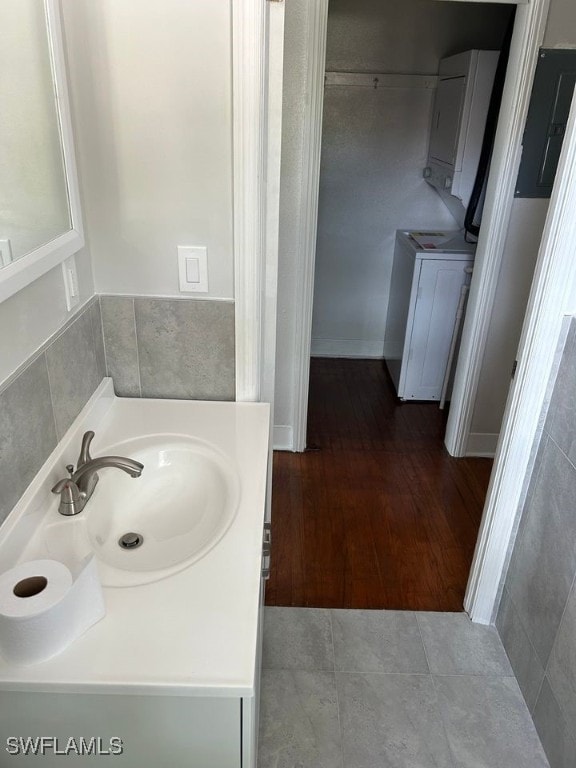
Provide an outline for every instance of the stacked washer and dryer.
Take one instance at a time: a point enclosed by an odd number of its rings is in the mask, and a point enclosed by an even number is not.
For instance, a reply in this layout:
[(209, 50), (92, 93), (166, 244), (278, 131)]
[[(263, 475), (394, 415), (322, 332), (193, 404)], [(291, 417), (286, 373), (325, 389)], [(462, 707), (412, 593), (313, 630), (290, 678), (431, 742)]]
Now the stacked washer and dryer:
[[(467, 242), (463, 231), (441, 232), (413, 232), (402, 230), (397, 232), (389, 299), (384, 350), (386, 362), (398, 395), (403, 400), (439, 400), (442, 404), (449, 395), (452, 373), (474, 260), (476, 244)], [(475, 183), (499, 52), (472, 50), (441, 60), (425, 178), (438, 192), (457, 220), (463, 220)]]

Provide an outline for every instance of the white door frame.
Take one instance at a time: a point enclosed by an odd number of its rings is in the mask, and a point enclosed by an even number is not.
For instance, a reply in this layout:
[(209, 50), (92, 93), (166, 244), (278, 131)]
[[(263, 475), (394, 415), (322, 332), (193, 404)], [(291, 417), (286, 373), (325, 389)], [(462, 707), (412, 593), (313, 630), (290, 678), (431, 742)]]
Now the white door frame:
[(235, 359), (236, 401), (258, 401), (262, 393), (264, 301), (264, 292), (266, 257), (266, 230), (264, 173), (267, 123), (266, 116), (266, 85), (265, 81), (267, 52), (266, 8), (264, 0), (232, 0), (232, 70), (233, 144), (233, 228), (235, 319)]
[(308, 36), (307, 45), (308, 63), (306, 73), (306, 90), (307, 98), (303, 118), (303, 169), (301, 195), (301, 221), (296, 258), (298, 264), (295, 299), (295, 357), (293, 387), (294, 407), (293, 450), (305, 451), (308, 407), (314, 280), (318, 214), (325, 64), (329, 0), (310, 0), (307, 7), (307, 22)]
[(494, 621), (517, 514), (523, 504), (524, 482), (534, 460), (532, 453), (534, 442), (543, 429), (542, 419), (549, 381), (554, 372), (563, 316), (576, 312), (576, 162), (576, 98), (574, 98), (540, 248), (519, 347), (517, 370), (508, 398), (478, 539), (465, 599), (465, 608), (475, 622), (488, 624)]
[[(492, 310), (514, 196), (514, 191), (521, 154), (521, 144), (539, 48), (543, 39), (549, 0), (533, 0), (528, 4), (510, 0), (504, 1), (517, 6), (515, 26), (483, 217), (483, 226), (476, 253), (474, 273), (471, 284), (445, 439), (447, 450), (454, 456), (465, 455)], [(295, 296), (296, 338), (296, 358), (294, 368), (294, 450), (301, 451), (306, 448), (306, 437), (314, 281), (314, 268), (317, 228), (325, 58), (328, 9), (328, 0), (311, 0), (308, 7), (308, 36), (307, 98), (304, 116), (304, 172), (301, 191), (302, 227), (297, 255), (298, 273), (298, 289)], [(476, 0), (443, 0), (455, 2)]]
[[(272, 430), (275, 371), (280, 184), (284, 24), (285, 7), (281, 0), (232, 0), (233, 167), (235, 315), (235, 368), (237, 401), (262, 401), (270, 403), (270, 435)], [(259, 698), (257, 689), (254, 704), (244, 725), (242, 754), (243, 764), (256, 765), (258, 738)], [(265, 520), (271, 520), (272, 444), (270, 439), (269, 450)]]
[[(233, 195), (234, 209), (235, 365), (235, 401), (264, 401), (270, 403), (270, 435), (273, 430), (273, 415), (275, 371), (280, 182), (284, 24), (285, 5), (277, 0), (232, 0)], [(272, 445), (270, 441), (267, 487), (266, 520), (271, 517)]]
[[(528, 4), (518, 3), (507, 73), (484, 210), (482, 231), (477, 250), (446, 435), (446, 445), (450, 453), (457, 456), (465, 454), (500, 268), (510, 219), (521, 152), (521, 145), (539, 48), (543, 39), (550, 0), (533, 0)], [(308, 75), (307, 99), (304, 123), (305, 154), (303, 167), (308, 169), (301, 191), (303, 230), (300, 237), (298, 258), (300, 285), (295, 297), (296, 335), (294, 450), (305, 450), (306, 432), (318, 199), (320, 168), (322, 114), (328, 0), (317, 0), (309, 6)], [(491, 486), (486, 501), (480, 535), (469, 579), (465, 606), (474, 622), (490, 623), (499, 598), (498, 590), (504, 570), (528, 459), (518, 444), (518, 434), (526, 430), (525, 417), (515, 409), (509, 413), (502, 435)], [(518, 398), (528, 381), (518, 373), (517, 383), (522, 379), (523, 385), (515, 388)], [(535, 407), (535, 403), (524, 400), (526, 407)]]
[[(552, 369), (562, 315), (576, 309), (576, 258), (576, 226), (572, 220), (576, 202), (576, 107), (574, 103), (543, 238), (520, 347), (519, 363), (515, 383), (510, 393), (467, 592), (465, 606), (473, 620), (484, 623), (492, 622), (511, 538), (544, 398), (548, 376)], [(265, 181), (262, 175), (266, 128), (264, 93), (265, 29), (262, 0), (233, 0), (234, 152), (236, 311), (236, 366), (238, 399), (260, 399), (270, 336), (266, 333), (263, 295), (267, 262), (277, 256), (266, 244)], [(510, 75), (505, 98), (509, 130), (499, 127), (499, 142), (506, 136), (516, 136), (524, 124), (529, 92), (549, 0), (535, 0), (529, 5), (519, 5), (512, 54), (516, 68)], [(315, 56), (311, 57), (309, 98), (307, 104), (308, 166), (311, 170), (306, 185), (308, 201), (316, 199), (316, 204), (308, 207), (301, 243), (304, 256), (315, 244), (318, 181), (327, 0), (316, 0), (311, 6), (312, 21), (310, 37), (315, 39)], [(477, 282), (497, 275), (496, 263), (487, 264), (490, 258), (499, 262), (502, 247), (486, 246), (491, 237), (485, 236), (482, 269), (476, 272)], [(510, 206), (508, 200), (504, 212), (495, 210), (498, 182), (491, 180), (491, 213), (504, 237)], [(498, 168), (514, 178), (518, 163), (518, 151), (507, 153), (501, 147)], [(521, 85), (522, 93), (513, 94), (510, 82)], [(484, 304), (489, 307), (490, 290), (483, 290)], [(480, 290), (477, 286), (476, 306), (481, 306)], [(307, 392), (307, 375), (300, 392)], [(310, 273), (307, 284), (310, 289), (314, 282)], [(312, 295), (311, 289), (298, 298)], [(313, 250), (308, 264), (313, 265)], [(468, 340), (474, 336), (468, 328)]]
[(452, 456), (465, 456), (466, 452), (483, 360), (514, 197), (514, 192), (521, 156), (521, 147), (538, 53), (544, 34), (549, 0), (532, 0), (531, 4), (518, 6), (500, 115), (492, 159), (482, 223), (476, 254), (474, 273), (471, 283), (466, 316), (452, 393), (445, 438), (446, 447)]

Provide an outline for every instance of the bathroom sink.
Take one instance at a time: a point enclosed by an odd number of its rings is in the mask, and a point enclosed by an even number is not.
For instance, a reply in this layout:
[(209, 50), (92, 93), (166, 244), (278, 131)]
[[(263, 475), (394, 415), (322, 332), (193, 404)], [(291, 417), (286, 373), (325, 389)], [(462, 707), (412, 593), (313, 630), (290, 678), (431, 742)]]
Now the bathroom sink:
[[(105, 379), (52, 453), (0, 529), (0, 561), (5, 570), (30, 560), (51, 559), (64, 564), (75, 578), (80, 573), (87, 555), (95, 558), (106, 604), (106, 616), (61, 654), (37, 665), (15, 666), (0, 658), (0, 690), (54, 691), (87, 694), (167, 695), (199, 700), (213, 696), (224, 702), (234, 697), (254, 697), (263, 565), (262, 545), (269, 456), (270, 410), (268, 404), (116, 397), (111, 379)], [(77, 464), (84, 434), (96, 433), (89, 450), (94, 459), (117, 454), (143, 463), (142, 476), (133, 478), (113, 466), (98, 470), (99, 480), (81, 513), (67, 517), (59, 513), (60, 497), (51, 491), (66, 474), (66, 465)], [(126, 549), (118, 541), (130, 532), (141, 536), (141, 545)]]
[(111, 468), (99, 472), (100, 480), (84, 511), (75, 518), (55, 522), (47, 528), (45, 543), (52, 556), (70, 556), (70, 551), (62, 553), (62, 547), (76, 549), (76, 557), (92, 551), (98, 559), (102, 583), (107, 586), (131, 586), (155, 581), (190, 565), (202, 557), (221, 539), (236, 515), (240, 494), (238, 477), (223, 454), (208, 443), (187, 436), (151, 435), (108, 445), (99, 453), (127, 456), (142, 463), (144, 467), (141, 477), (135, 479)]

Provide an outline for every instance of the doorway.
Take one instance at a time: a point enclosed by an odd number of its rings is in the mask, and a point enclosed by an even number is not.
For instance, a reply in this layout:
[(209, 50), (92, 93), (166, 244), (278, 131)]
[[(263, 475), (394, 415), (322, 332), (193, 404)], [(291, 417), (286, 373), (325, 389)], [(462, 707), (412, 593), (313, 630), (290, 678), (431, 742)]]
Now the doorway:
[[(435, 3), (432, 5), (437, 5)], [(445, 4), (440, 4), (443, 5)], [(448, 4), (451, 5), (453, 4)], [(507, 10), (509, 10), (508, 8)]]
[(267, 605), (346, 608), (461, 611), (492, 465), (490, 459), (474, 458), (454, 459), (445, 451), (442, 441), (447, 416), (434, 403), (399, 404), (381, 360), (313, 358), (311, 364), (308, 451), (301, 453), (275, 452), (272, 509), (274, 555), (266, 595)]

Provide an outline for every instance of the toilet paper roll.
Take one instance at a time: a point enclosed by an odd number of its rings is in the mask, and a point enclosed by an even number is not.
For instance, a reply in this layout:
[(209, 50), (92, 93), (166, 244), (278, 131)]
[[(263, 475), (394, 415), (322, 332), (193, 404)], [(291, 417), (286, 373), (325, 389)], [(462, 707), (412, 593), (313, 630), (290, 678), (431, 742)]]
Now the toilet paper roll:
[(31, 561), (20, 564), (0, 575), (0, 654), (8, 661), (19, 664), (31, 664), (46, 660), (60, 653), (105, 615), (104, 597), (93, 555), (82, 562), (76, 577), (63, 563), (48, 559)]

